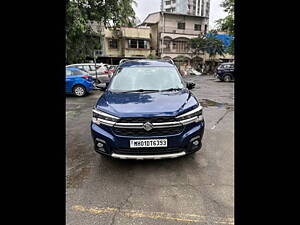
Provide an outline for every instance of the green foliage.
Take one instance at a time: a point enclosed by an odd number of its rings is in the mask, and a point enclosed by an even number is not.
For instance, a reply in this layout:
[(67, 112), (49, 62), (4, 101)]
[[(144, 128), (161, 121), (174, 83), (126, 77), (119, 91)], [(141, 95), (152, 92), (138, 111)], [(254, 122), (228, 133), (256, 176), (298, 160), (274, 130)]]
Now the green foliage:
[(223, 1), (220, 6), (224, 8), (224, 11), (228, 13), (228, 17), (227, 15), (226, 17), (215, 21), (217, 25), (217, 30), (226, 32), (231, 35), (234, 35), (234, 0), (223, 0)]
[(227, 14), (233, 15), (234, 13), (234, 1), (236, 0), (223, 0), (223, 1), (220, 5), (223, 9), (224, 7), (224, 11), (227, 12), (229, 13)]
[(231, 54), (229, 55), (234, 55), (234, 39), (231, 39), (230, 44), (226, 50), (226, 53)]
[(150, 55), (146, 58), (149, 59), (159, 59), (161, 58), (155, 55)]
[(95, 49), (101, 49), (100, 40), (101, 37), (99, 33), (94, 32), (90, 23), (92, 20), (107, 27), (114, 28), (124, 26), (133, 26), (135, 19), (135, 13), (132, 7), (132, 4), (136, 4), (135, 0), (68, 0), (66, 6), (66, 62), (67, 64), (79, 62), (83, 60), (88, 56), (92, 57)]
[(207, 44), (206, 37), (206, 35), (202, 34), (200, 34), (197, 38), (193, 38), (188, 41), (188, 47), (192, 50), (193, 54), (197, 55), (205, 53), (204, 52), (204, 50)]
[(222, 55), (224, 55), (225, 51), (225, 47), (223, 41), (216, 37), (217, 33), (213, 33), (209, 35), (200, 35), (196, 38), (193, 38), (188, 41), (188, 45), (191, 50), (192, 50), (193, 54), (197, 55), (205, 53), (205, 52), (209, 54), (209, 57), (213, 57), (217, 55), (217, 54)]
[(175, 59), (176, 61), (181, 62), (188, 62), (189, 60), (189, 58), (183, 55), (178, 55)]
[(222, 40), (216, 37), (216, 34), (212, 34), (208, 36), (207, 35), (206, 41), (206, 45), (204, 49), (204, 51), (208, 53), (209, 55), (209, 57), (215, 57), (217, 55), (221, 55), (223, 56), (225, 52), (225, 48), (224, 44)]
[(229, 15), (224, 18), (217, 20), (216, 19), (217, 29), (219, 31), (223, 31), (231, 35), (234, 35), (234, 17), (233, 15)]

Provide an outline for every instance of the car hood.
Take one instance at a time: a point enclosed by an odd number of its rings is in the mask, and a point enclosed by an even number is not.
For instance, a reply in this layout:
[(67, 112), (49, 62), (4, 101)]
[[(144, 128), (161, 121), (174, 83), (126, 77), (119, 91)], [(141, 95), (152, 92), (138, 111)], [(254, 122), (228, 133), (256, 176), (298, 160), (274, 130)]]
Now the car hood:
[(194, 108), (199, 104), (197, 100), (189, 90), (184, 89), (179, 91), (157, 92), (130, 93), (113, 93), (109, 91), (105, 91), (104, 93), (100, 98), (97, 103), (96, 108), (100, 110), (119, 117), (137, 117), (144, 116), (142, 117), (161, 116), (176, 116), (183, 113), (188, 111)]

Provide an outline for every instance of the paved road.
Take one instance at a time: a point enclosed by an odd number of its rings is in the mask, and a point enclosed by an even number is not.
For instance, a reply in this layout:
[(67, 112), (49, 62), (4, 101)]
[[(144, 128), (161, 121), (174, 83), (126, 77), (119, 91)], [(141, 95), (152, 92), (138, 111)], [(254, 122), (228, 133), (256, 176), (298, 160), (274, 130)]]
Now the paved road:
[(81, 98), (67, 96), (66, 101), (66, 139), (67, 143), (66, 148), (67, 181), (66, 186), (66, 220), (68, 225), (90, 225), (94, 224), (101, 225), (159, 225), (163, 224), (170, 225), (203, 224), (233, 224), (234, 180), (233, 148), (234, 136), (234, 83), (226, 83), (220, 82), (211, 76), (188, 76), (186, 80), (196, 82), (196, 87), (192, 91), (204, 107), (204, 113), (206, 124), (203, 139), (203, 147), (196, 154), (174, 159), (150, 161), (119, 160), (102, 157), (94, 152), (89, 127), (91, 116), (91, 108), (102, 93), (101, 91), (95, 91), (87, 97)]

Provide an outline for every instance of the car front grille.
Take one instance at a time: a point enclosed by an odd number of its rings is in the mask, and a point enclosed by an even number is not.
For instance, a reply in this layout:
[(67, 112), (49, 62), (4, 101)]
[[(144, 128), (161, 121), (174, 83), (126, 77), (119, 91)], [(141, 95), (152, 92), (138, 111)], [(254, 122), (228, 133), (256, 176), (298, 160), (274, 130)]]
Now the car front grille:
[(113, 127), (113, 131), (116, 135), (129, 136), (158, 136), (171, 135), (180, 134), (183, 130), (183, 126), (178, 126), (176, 127), (158, 128), (153, 128), (152, 130), (148, 131), (147, 131), (142, 128), (141, 129), (137, 128), (121, 128)]
[(148, 155), (163, 154), (178, 153), (184, 151), (184, 149), (182, 148), (178, 148), (179, 147), (175, 148), (131, 148), (115, 148), (114, 147), (113, 152), (117, 154), (132, 155)]

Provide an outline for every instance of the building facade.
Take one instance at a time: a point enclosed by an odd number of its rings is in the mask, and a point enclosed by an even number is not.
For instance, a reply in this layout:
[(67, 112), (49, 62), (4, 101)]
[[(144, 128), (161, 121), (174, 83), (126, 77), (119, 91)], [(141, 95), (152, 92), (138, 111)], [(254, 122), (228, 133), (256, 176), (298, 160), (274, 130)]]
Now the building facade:
[(101, 34), (101, 39), (99, 40), (101, 44), (101, 48), (100, 52), (97, 56), (97, 61), (113, 65), (119, 64), (119, 61), (124, 58), (133, 59), (147, 58), (151, 53), (151, 47), (150, 42), (151, 38), (150, 29), (149, 27), (142, 28), (128, 27), (122, 27), (115, 30), (107, 28), (98, 24), (93, 29)]
[(163, 58), (172, 58), (175, 62), (181, 60), (183, 56), (188, 62), (188, 64), (198, 64), (202, 62), (204, 57), (198, 56), (196, 58), (188, 47), (188, 41), (192, 38), (196, 38), (200, 34), (204, 34), (207, 32), (208, 22), (208, 18), (204, 17), (182, 14), (174, 13), (170, 13), (161, 11), (156, 13), (149, 14), (144, 21), (140, 26), (145, 27), (149, 27), (151, 35), (151, 45), (153, 50), (158, 57)]
[(192, 15), (205, 17), (209, 18), (210, 4), (210, 0), (161, 0), (161, 11), (168, 12), (169, 12)]

